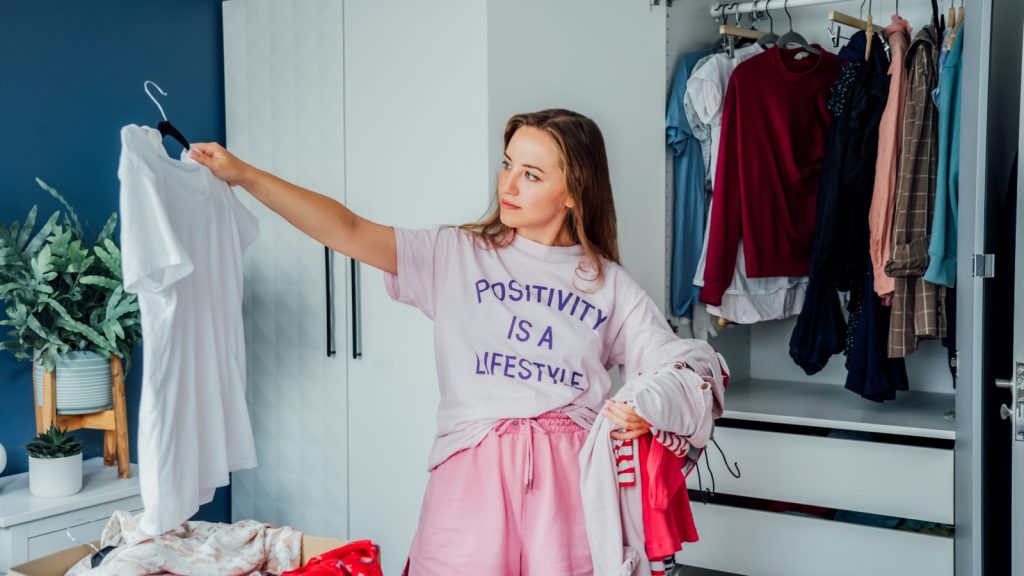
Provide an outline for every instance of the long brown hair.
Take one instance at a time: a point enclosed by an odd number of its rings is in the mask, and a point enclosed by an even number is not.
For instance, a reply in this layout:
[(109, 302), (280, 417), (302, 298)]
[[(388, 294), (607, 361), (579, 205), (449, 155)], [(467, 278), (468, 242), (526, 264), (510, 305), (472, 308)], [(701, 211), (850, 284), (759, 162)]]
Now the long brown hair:
[[(604, 268), (601, 257), (619, 264), (616, 217), (604, 140), (601, 131), (593, 120), (576, 112), (564, 109), (549, 109), (537, 112), (515, 115), (508, 120), (504, 133), (504, 144), (507, 148), (512, 137), (520, 127), (528, 126), (544, 131), (554, 139), (560, 152), (559, 164), (565, 174), (567, 190), (575, 204), (565, 221), (573, 241), (581, 245), (587, 258), (585, 263), (581, 263), (579, 270), (588, 270), (599, 285), (604, 281)], [(489, 213), (482, 220), (461, 226), (462, 229), (476, 233), (492, 248), (504, 247), (510, 244), (515, 234), (500, 221), (500, 206), (496, 190)]]

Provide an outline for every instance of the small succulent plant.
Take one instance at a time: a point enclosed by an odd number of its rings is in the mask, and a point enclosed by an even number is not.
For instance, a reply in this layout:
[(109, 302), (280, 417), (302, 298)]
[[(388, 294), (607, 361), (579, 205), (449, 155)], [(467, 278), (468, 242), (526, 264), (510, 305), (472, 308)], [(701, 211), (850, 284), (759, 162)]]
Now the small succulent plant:
[(67, 434), (66, 429), (61, 429), (52, 424), (46, 432), (41, 433), (24, 447), (32, 458), (54, 459), (77, 455), (83, 451), (83, 443), (78, 439)]

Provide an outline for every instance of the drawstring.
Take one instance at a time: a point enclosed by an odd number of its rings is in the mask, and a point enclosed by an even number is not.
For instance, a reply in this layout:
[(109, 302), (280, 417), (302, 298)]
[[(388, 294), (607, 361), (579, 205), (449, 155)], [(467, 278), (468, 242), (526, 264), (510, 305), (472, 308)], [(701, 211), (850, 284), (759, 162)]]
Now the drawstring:
[(502, 435), (509, 431), (513, 426), (521, 426), (526, 432), (526, 452), (525, 457), (526, 461), (524, 483), (524, 493), (529, 492), (532, 487), (533, 479), (533, 435), (534, 429), (538, 430), (542, 433), (546, 433), (546, 430), (538, 423), (536, 419), (528, 418), (514, 418), (512, 419), (505, 419), (496, 426), (495, 430), (497, 434)]

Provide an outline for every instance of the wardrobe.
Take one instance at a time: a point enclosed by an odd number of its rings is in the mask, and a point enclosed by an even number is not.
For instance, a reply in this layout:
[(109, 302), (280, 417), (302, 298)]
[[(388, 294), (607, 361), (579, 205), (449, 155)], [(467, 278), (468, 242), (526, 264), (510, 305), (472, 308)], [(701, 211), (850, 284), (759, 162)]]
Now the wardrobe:
[[(228, 0), (223, 4), (227, 146), (245, 160), (301, 185), (336, 198), (364, 217), (389, 225), (415, 227), (471, 222), (485, 213), (495, 189), (505, 120), (514, 113), (552, 107), (572, 108), (595, 119), (605, 135), (612, 177), (623, 265), (668, 310), (673, 165), (665, 145), (665, 97), (679, 54), (718, 42), (716, 6), (708, 0), (454, 0), (443, 2), (348, 0)], [(999, 26), (991, 0), (966, 2), (958, 289), (958, 383), (953, 387), (943, 348), (930, 341), (909, 361), (910, 391), (880, 406), (844, 390), (841, 357), (811, 378), (787, 357), (792, 320), (727, 328), (712, 340), (733, 369), (724, 416), (715, 433), (727, 459), (709, 449), (700, 480), (690, 474), (692, 490), (714, 487), (717, 496), (704, 505), (693, 492), (700, 543), (687, 545), (677, 559), (689, 566), (750, 575), (982, 574), (982, 438), (983, 421), (1000, 416), (981, 408), (986, 375), (982, 369), (984, 269), (973, 264), (985, 251), (985, 191), (995, 169), (986, 150), (995, 144), (1016, 148), (1016, 134), (990, 132), (990, 106), (1017, 119), (1015, 107), (989, 101), (990, 51)], [(382, 545), (385, 573), (399, 574), (418, 519), (438, 400), (431, 323), (417, 311), (387, 299), (381, 273), (329, 252), (240, 191), (243, 200), (260, 218), (261, 236), (247, 254), (245, 303), (249, 399), (260, 466), (232, 477), (232, 516), (291, 525), (315, 535), (373, 539)], [(934, 536), (763, 510), (743, 503), (754, 499), (809, 505), (955, 525), (955, 536)], [(825, 15), (830, 8), (857, 14), (860, 2), (789, 1), (793, 28), (830, 50)], [(931, 12), (927, 0), (901, 0), (900, 11), (918, 28)], [(770, 3), (774, 27), (779, 35), (790, 27), (780, 1)], [(889, 19), (894, 2), (872, 2), (876, 21)], [(682, 337), (691, 334), (686, 319), (669, 318)], [(739, 464), (739, 479), (726, 470), (724, 462)]]

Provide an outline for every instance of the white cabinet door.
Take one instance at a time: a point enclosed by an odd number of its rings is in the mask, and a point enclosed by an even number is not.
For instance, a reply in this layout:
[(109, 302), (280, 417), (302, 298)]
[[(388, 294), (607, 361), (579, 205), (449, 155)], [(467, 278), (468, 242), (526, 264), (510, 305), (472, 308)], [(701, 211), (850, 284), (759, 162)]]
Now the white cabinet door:
[[(237, 193), (260, 220), (261, 234), (245, 259), (245, 319), (248, 378), (247, 394), (258, 454), (259, 468), (232, 475), (232, 518), (251, 518), (278, 525), (289, 525), (316, 536), (347, 538), (347, 458), (345, 334), (345, 283), (335, 286), (338, 355), (327, 356), (327, 295), (324, 248), (238, 188)], [(344, 140), (342, 6), (341, 0), (232, 0), (223, 4), (227, 146), (242, 158), (285, 179), (339, 199), (344, 200)], [(339, 269), (346, 260), (338, 256)]]
[[(486, 4), (475, 0), (437, 2), (348, 0), (345, 5), (346, 130), (348, 206), (360, 215), (388, 225), (417, 228), (475, 220), (485, 211), (493, 183), (488, 181), (488, 165), (498, 160), (487, 157)], [(391, 301), (385, 293), (382, 272), (363, 265), (361, 272), (360, 359), (349, 358), (350, 518), (351, 538), (370, 538), (381, 544), (385, 574), (400, 574), (416, 526), (427, 478), (427, 458), (436, 429), (435, 419), (438, 396), (431, 322), (415, 309)]]

